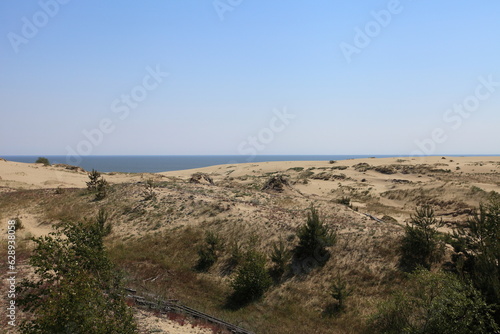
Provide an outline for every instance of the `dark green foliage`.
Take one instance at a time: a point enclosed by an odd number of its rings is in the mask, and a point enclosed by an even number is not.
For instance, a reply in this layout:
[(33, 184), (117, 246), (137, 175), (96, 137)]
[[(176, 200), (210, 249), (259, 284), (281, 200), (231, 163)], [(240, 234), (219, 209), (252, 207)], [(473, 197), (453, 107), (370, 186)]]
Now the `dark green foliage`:
[(87, 183), (86, 181), (87, 189), (92, 192), (97, 190), (97, 185), (99, 178), (100, 180), (101, 175), (99, 172), (93, 169), (92, 170), (92, 171), (88, 173), (89, 180)]
[(230, 252), (229, 264), (233, 267), (240, 265), (244, 260), (244, 257), (245, 253), (243, 249), (243, 245), (240, 242), (236, 241), (232, 241), (229, 246)]
[(329, 227), (320, 219), (318, 211), (313, 207), (311, 207), (307, 215), (307, 220), (306, 224), (300, 227), (297, 234), (299, 239), (299, 243), (295, 249), (294, 254), (297, 259), (311, 258), (315, 259), (319, 264), (325, 264), (329, 257), (329, 253), (326, 248), (335, 244), (336, 240), (336, 232)]
[(32, 315), (31, 319), (25, 320), (20, 327), (23, 333), (117, 333), (135, 333), (135, 326), (132, 315), (121, 296), (122, 292), (120, 280), (107, 256), (103, 243), (103, 238), (110, 233), (110, 225), (106, 223), (107, 215), (101, 210), (96, 219), (90, 222), (66, 223), (47, 236), (31, 239), (36, 243), (30, 263), (35, 269), (37, 279), (26, 279), (19, 285), (18, 304)]
[(102, 178), (97, 181), (96, 191), (95, 200), (101, 200), (105, 198), (107, 194), (108, 184), (108, 182), (103, 178)]
[(348, 287), (347, 282), (339, 277), (337, 277), (331, 284), (330, 290), (329, 292), (332, 297), (337, 301), (337, 306), (336, 310), (339, 311), (343, 311), (345, 308), (345, 302), (348, 297), (352, 294), (353, 290)]
[(457, 230), (454, 234), (454, 244), (456, 254), (453, 259), (459, 273), (463, 278), (470, 279), (478, 290), (481, 291), (487, 302), (497, 307), (496, 320), (500, 324), (500, 310), (497, 309), (500, 305), (500, 200), (494, 197), (488, 204), (480, 206), (479, 211), (475, 213), (469, 218), (465, 227)]
[(48, 159), (44, 157), (39, 157), (36, 161), (35, 163), (41, 163), (45, 166), (50, 166), (50, 163)]
[(218, 258), (219, 254), (224, 248), (224, 244), (221, 238), (216, 234), (210, 231), (205, 234), (205, 240), (204, 244), (198, 251), (199, 258), (196, 267), (197, 270), (202, 271), (207, 271), (210, 267), (214, 265)]
[(442, 259), (444, 252), (444, 244), (438, 238), (438, 232), (436, 228), (442, 226), (442, 221), (435, 218), (433, 209), (429, 206), (425, 206), (416, 208), (416, 213), (411, 216), (410, 223), (406, 225), (401, 247), (401, 265), (404, 270), (411, 272), (420, 266), (430, 270), (431, 265), (438, 262)]
[(88, 173), (89, 181), (85, 184), (87, 184), (87, 188), (89, 192), (95, 193), (95, 199), (96, 201), (104, 199), (107, 195), (108, 183), (101, 175), (99, 172), (93, 169), (92, 171)]
[(266, 262), (264, 255), (254, 251), (248, 251), (245, 256), (245, 260), (242, 265), (238, 268), (236, 275), (231, 284), (234, 291), (231, 297), (232, 302), (241, 305), (259, 299), (268, 290), (272, 283), (272, 280), (267, 271), (265, 266)]
[(406, 286), (398, 291), (387, 301), (381, 304), (378, 311), (372, 318), (369, 325), (369, 333), (400, 334), (437, 334), (476, 334), (499, 333), (499, 329), (493, 320), (491, 308), (485, 302), (480, 293), (471, 286), (462, 282), (453, 275), (440, 272), (434, 273), (421, 269), (411, 274)]
[(287, 249), (286, 244), (282, 239), (278, 242), (273, 244), (273, 248), (270, 256), (272, 263), (273, 261), (273, 266), (270, 271), (272, 277), (277, 281), (281, 280), (286, 270), (286, 268), (291, 258), (291, 252)]

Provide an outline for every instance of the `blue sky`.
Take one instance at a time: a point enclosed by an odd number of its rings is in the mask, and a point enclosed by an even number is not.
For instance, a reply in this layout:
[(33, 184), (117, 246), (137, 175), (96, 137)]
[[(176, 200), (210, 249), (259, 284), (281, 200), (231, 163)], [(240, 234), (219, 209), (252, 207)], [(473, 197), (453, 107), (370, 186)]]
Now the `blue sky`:
[(362, 1), (166, 0), (151, 1), (3, 0), (0, 4), (0, 155), (209, 154), (387, 154), (408, 155), (431, 154), (499, 154), (500, 132), (500, 3), (496, 1), (366, 0)]

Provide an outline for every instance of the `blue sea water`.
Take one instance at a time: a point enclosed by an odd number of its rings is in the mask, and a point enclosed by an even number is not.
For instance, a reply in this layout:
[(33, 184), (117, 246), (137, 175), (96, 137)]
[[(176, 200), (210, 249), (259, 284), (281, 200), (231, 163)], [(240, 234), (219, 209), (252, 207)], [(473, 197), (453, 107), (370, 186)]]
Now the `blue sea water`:
[[(152, 173), (159, 172), (180, 170), (204, 167), (223, 164), (232, 164), (252, 162), (283, 161), (320, 161), (339, 160), (374, 157), (380, 158), (385, 157), (393, 157), (396, 155), (290, 155), (267, 155), (253, 156), (231, 155), (184, 155), (152, 156), (121, 156), (111, 155), (109, 156), (84, 156), (78, 165), (88, 171), (93, 169), (103, 172), (124, 172), (133, 173), (148, 172)], [(3, 158), (10, 161), (34, 163), (39, 156), (0, 156)], [(59, 163), (68, 163), (66, 155), (59, 155), (55, 156), (45, 156), (52, 164)]]

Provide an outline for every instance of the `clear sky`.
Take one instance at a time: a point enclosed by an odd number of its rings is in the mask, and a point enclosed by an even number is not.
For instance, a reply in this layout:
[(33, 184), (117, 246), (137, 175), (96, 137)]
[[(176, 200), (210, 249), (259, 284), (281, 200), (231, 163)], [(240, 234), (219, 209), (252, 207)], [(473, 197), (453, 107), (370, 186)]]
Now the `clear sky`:
[(306, 1), (232, 0), (163, 0), (135, 1), (1, 0), (0, 8), (0, 155), (109, 154), (385, 154), (500, 154), (500, 2), (495, 0), (476, 1), (454, 0), (365, 0), (361, 1), (319, 0)]

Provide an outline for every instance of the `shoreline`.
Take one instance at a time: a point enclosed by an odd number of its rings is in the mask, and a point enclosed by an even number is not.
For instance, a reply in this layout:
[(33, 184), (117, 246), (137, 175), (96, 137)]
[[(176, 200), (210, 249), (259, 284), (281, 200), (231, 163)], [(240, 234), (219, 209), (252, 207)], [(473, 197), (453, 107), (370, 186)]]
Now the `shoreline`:
[[(500, 156), (430, 156), (426, 157), (405, 158), (405, 157), (364, 158), (337, 160), (333, 163), (324, 160), (274, 161), (219, 164), (210, 166), (153, 173), (143, 172), (139, 173), (111, 172), (102, 173), (110, 183), (119, 183), (143, 181), (148, 178), (160, 178), (165, 177), (188, 178), (194, 173), (201, 172), (209, 174), (218, 179), (229, 177), (255, 176), (275, 172), (285, 173), (291, 170), (322, 169), (340, 173), (352, 178), (359, 178), (364, 172), (360, 172), (353, 167), (363, 163), (375, 167), (387, 165), (402, 166), (434, 165), (442, 169), (448, 169), (453, 173), (500, 173)], [(0, 187), (13, 189), (54, 188), (60, 187), (67, 188), (71, 187), (84, 188), (87, 180), (87, 172), (77, 168), (73, 169), (69, 166), (45, 166), (41, 164), (6, 161), (0, 160)], [(368, 174), (378, 179), (386, 177), (390, 174), (368, 172)], [(403, 176), (396, 168), (394, 175)]]
[[(423, 162), (427, 159), (439, 157), (462, 158), (481, 158), (485, 159), (490, 158), (500, 157), (500, 155), (483, 155), (479, 154), (459, 155), (444, 155), (418, 156), (414, 157), (394, 154), (396, 155), (260, 155), (255, 157), (236, 155), (99, 155), (83, 157), (84, 161), (77, 164), (67, 163), (66, 156), (60, 155), (48, 155), (44, 156), (53, 164), (69, 165), (81, 168), (90, 171), (94, 169), (102, 173), (122, 173), (129, 174), (152, 173), (166, 173), (205, 168), (210, 168), (221, 165), (228, 165), (232, 164), (236, 165), (287, 162), (320, 162), (333, 160), (338, 161), (348, 161), (364, 159), (396, 159), (413, 160), (417, 159), (417, 162)], [(13, 155), (9, 156), (5, 155), (0, 158), (12, 162), (34, 164), (38, 156), (28, 155)]]

